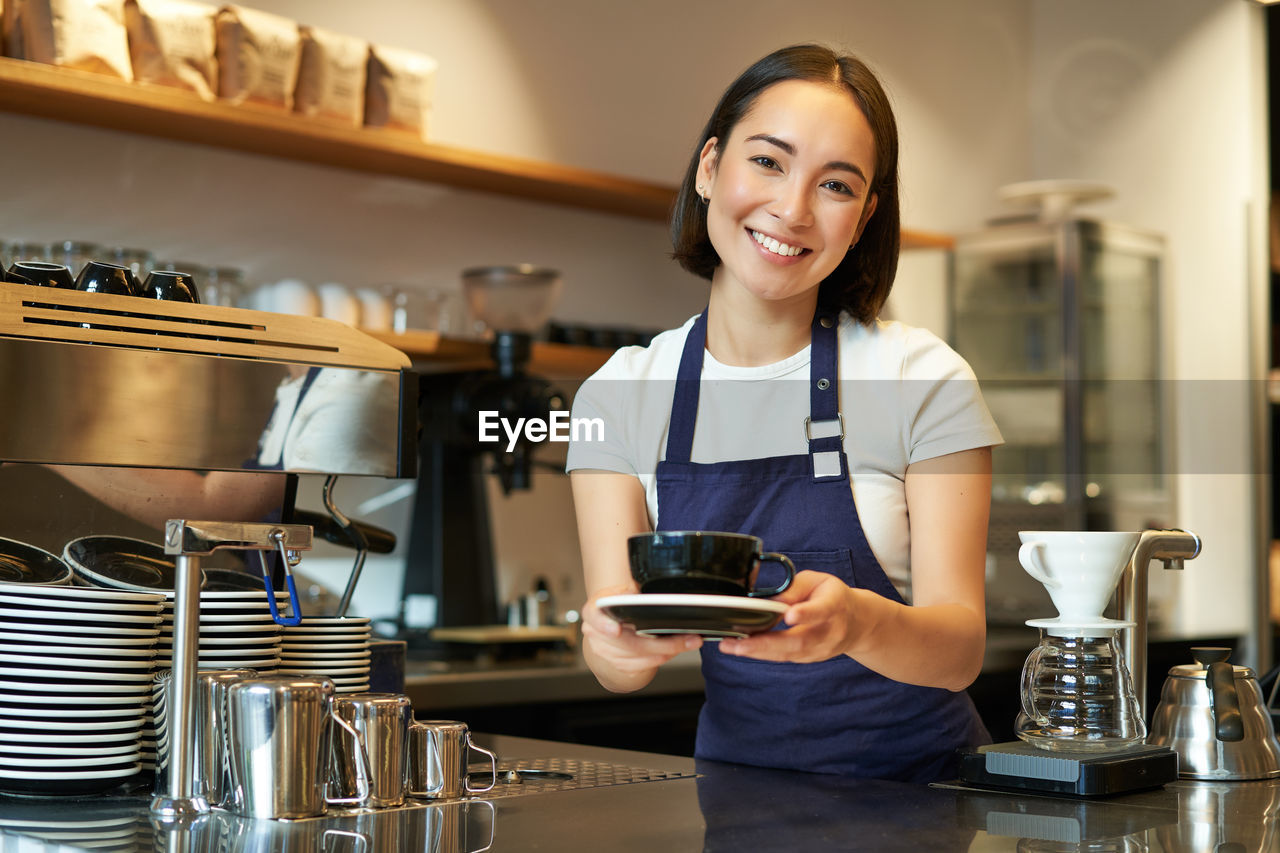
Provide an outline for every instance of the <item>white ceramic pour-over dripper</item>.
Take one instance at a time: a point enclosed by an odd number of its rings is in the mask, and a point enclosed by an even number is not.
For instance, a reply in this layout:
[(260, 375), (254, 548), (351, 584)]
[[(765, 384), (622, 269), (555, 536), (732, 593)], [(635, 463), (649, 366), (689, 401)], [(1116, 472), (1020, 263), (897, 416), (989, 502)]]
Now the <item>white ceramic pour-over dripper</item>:
[(1116, 588), (1122, 572), (1138, 543), (1141, 534), (1135, 532), (1023, 531), (1019, 533), (1022, 544), (1019, 551), (1019, 562), (1030, 575), (1045, 585), (1064, 625), (1101, 622), (1103, 612)]

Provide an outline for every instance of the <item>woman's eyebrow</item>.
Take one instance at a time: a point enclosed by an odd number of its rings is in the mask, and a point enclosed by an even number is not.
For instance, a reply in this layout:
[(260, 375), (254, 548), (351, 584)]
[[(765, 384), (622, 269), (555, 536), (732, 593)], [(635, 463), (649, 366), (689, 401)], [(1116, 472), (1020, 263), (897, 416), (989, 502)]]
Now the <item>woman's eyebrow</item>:
[[(769, 134), (762, 133), (747, 137), (746, 141), (762, 141), (774, 146), (791, 156), (795, 156), (795, 147), (786, 141)], [(826, 162), (824, 168), (851, 172), (867, 183), (867, 178), (862, 169), (852, 163), (840, 160)]]

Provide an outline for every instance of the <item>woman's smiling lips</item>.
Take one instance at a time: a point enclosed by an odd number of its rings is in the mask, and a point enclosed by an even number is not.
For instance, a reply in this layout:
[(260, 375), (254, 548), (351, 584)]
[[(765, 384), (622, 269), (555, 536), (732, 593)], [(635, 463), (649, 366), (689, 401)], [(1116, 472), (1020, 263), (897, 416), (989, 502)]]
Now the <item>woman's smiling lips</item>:
[(810, 250), (803, 247), (789, 244), (758, 231), (748, 228), (748, 233), (755, 242), (768, 254), (780, 259), (796, 257)]

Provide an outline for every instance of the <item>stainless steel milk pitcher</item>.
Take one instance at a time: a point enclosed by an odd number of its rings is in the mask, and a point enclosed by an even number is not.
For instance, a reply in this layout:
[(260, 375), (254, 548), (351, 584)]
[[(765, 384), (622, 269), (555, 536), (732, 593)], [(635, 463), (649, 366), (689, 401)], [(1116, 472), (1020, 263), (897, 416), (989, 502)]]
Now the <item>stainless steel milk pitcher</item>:
[[(227, 692), (228, 729), (232, 791), (228, 809), (238, 815), (255, 818), (288, 819), (323, 815), (328, 805), (358, 805), (370, 795), (370, 769), (363, 740), (357, 731), (334, 714), (332, 704), (335, 689), (333, 681), (326, 677), (269, 676), (232, 683)], [(356, 795), (351, 797), (330, 796), (334, 756), (330, 731), (336, 723), (355, 744), (348, 753), (355, 758)]]

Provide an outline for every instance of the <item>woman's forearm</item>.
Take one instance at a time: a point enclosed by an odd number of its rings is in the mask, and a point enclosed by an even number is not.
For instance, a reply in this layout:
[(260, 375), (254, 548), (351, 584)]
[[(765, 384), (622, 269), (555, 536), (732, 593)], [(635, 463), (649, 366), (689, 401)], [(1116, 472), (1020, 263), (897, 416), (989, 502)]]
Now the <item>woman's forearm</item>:
[(895, 602), (864, 590), (849, 589), (850, 595), (859, 597), (854, 618), (874, 625), (870, 631), (852, 633), (859, 638), (846, 654), (878, 673), (901, 682), (958, 691), (968, 687), (980, 673), (985, 651), (985, 618), (963, 604), (950, 603), (925, 606), (911, 606)]

